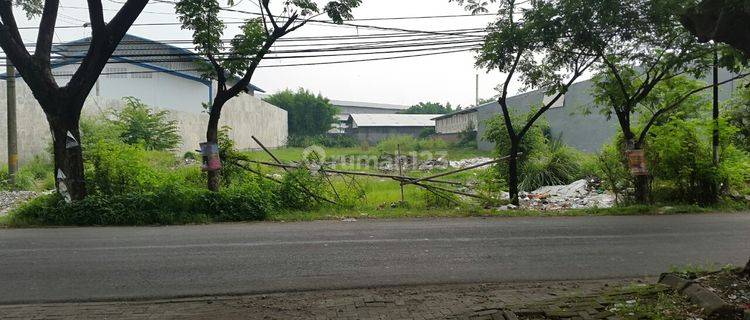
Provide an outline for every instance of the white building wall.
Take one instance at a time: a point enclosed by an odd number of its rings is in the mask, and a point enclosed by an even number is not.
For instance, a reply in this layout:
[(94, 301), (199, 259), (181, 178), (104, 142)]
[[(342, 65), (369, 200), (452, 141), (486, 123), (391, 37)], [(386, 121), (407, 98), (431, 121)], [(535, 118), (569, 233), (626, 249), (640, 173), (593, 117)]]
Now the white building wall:
[[(198, 113), (203, 111), (203, 104), (210, 101), (211, 90), (208, 84), (205, 84), (170, 73), (156, 72), (152, 69), (129, 63), (117, 63), (107, 65), (90, 95), (105, 98), (118, 99), (129, 96), (137, 97), (150, 106), (180, 111)], [(79, 64), (62, 66), (52, 70), (59, 85), (63, 86), (69, 81), (71, 76), (80, 65)]]

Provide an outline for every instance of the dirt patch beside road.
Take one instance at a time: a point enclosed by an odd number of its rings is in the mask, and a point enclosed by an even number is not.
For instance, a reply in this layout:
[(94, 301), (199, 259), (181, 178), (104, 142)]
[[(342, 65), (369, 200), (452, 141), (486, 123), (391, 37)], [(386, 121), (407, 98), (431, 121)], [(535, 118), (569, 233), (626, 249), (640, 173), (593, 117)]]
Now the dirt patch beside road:
[(498, 305), (539, 302), (577, 294), (595, 294), (609, 291), (614, 287), (623, 287), (635, 283), (652, 282), (656, 279), (622, 279), (616, 280), (536, 282), (527, 283), (422, 286), (373, 289), (336, 290), (225, 297), (207, 297), (151, 301), (78, 303), (0, 306), (0, 319), (54, 318), (59, 319), (189, 319), (443, 319)]

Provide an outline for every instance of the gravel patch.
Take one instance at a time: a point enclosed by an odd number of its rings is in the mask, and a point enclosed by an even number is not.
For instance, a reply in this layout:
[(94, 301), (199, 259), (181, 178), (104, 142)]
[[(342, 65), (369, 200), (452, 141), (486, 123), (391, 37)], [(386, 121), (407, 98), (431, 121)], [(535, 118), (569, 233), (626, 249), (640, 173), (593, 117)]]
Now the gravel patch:
[(2, 191), (0, 194), (0, 216), (6, 215), (13, 209), (24, 203), (25, 203), (41, 195), (41, 194), (36, 192), (30, 191)]

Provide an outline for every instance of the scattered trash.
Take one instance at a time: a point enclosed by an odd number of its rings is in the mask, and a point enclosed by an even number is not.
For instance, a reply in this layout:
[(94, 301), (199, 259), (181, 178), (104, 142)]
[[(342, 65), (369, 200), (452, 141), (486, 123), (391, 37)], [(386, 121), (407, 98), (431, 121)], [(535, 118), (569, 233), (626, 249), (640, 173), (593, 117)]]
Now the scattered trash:
[(524, 192), (520, 194), (521, 202), (521, 207), (538, 210), (558, 210), (588, 208), (609, 208), (613, 207), (615, 203), (615, 199), (614, 195), (600, 189), (595, 180), (579, 180), (568, 185), (552, 186), (546, 186), (529, 193)]
[(341, 220), (343, 222), (357, 222), (357, 219), (353, 218), (346, 218)]

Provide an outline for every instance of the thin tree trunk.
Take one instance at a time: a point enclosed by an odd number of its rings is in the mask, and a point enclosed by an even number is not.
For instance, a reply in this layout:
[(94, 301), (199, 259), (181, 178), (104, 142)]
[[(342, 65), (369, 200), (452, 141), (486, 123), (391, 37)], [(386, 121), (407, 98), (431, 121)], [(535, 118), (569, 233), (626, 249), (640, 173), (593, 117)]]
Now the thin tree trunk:
[(508, 177), (509, 197), (512, 204), (517, 206), (520, 205), (518, 183), (519, 185), (518, 172), (518, 156), (519, 142), (511, 138), (511, 148), (508, 160)]
[[(223, 106), (223, 102), (217, 97), (212, 105), (207, 128), (207, 142), (215, 144), (218, 146), (218, 127), (221, 114), (221, 109)], [(214, 171), (210, 170), (207, 172), (208, 178), (208, 189), (213, 192), (219, 192), (221, 179), (220, 175), (220, 171)]]
[(80, 115), (67, 115), (58, 117), (52, 116), (48, 116), (48, 120), (53, 138), (53, 145), (55, 172), (57, 191), (67, 202), (71, 202), (83, 200), (87, 194), (84, 171), (84, 166), (80, 138), (79, 121)]

